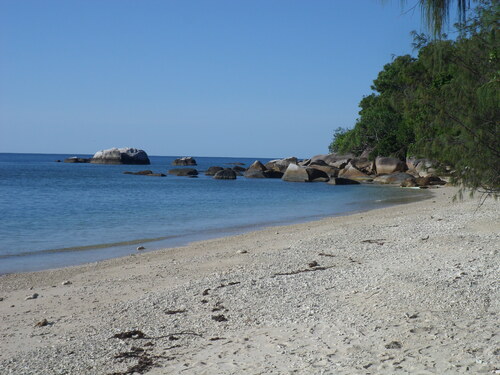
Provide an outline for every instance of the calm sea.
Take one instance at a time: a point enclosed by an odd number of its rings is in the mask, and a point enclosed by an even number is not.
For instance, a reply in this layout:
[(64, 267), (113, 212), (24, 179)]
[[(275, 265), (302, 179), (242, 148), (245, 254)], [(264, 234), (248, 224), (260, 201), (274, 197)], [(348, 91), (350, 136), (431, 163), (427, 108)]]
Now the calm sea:
[[(176, 156), (151, 156), (151, 166), (72, 164), (54, 162), (74, 155), (46, 154), (0, 154), (0, 273), (31, 271), (84, 263), (131, 254), (140, 244), (150, 250), (181, 245), (192, 241), (239, 233), (271, 225), (299, 222), (387, 205), (404, 200), (416, 200), (426, 195), (424, 191), (362, 185), (352, 186), (332, 186), (325, 183), (289, 183), (276, 179), (248, 179), (241, 177), (234, 181), (213, 179), (200, 173), (198, 178), (176, 177), (157, 177), (125, 175), (123, 171), (136, 171), (147, 169), (166, 174)], [(241, 162), (248, 166), (258, 158), (234, 158), (196, 157), (199, 172), (211, 166), (232, 166), (228, 163)], [(259, 158), (263, 163), (270, 159)], [(85, 158), (92, 155), (77, 155)]]

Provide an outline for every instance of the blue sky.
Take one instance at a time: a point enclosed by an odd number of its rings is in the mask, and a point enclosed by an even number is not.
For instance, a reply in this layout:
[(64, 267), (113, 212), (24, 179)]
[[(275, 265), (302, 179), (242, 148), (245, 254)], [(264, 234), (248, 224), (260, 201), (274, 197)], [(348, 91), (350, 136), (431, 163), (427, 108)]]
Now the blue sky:
[(154, 155), (281, 157), (291, 156), (306, 157), (325, 152), (336, 127), (352, 127), (358, 115), (358, 104), (363, 95), (369, 94), (372, 81), (393, 55), (412, 53), (410, 31), (422, 29), (419, 11), (403, 13), (399, 1), (359, 0), (206, 0), (202, 1), (136, 0), (0, 0), (0, 152), (89, 153), (112, 147), (139, 147)]

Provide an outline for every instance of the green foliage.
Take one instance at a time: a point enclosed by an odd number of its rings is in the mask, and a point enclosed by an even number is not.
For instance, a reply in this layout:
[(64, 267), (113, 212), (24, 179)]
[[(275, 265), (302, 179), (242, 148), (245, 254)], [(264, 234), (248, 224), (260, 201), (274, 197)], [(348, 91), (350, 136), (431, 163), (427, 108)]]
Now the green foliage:
[(438, 162), (452, 172), (452, 181), (465, 187), (492, 193), (497, 196), (500, 189), (500, 155), (499, 112), (500, 94), (499, 32), (499, 1), (480, 1), (475, 15), (464, 23), (456, 25), (459, 36), (454, 40), (438, 40), (419, 34), (414, 34), (414, 44), (418, 52), (418, 57), (398, 56), (380, 72), (372, 87), (374, 93), (363, 98), (360, 103), (360, 116), (352, 130), (337, 129), (330, 147), (330, 151), (360, 153), (369, 147), (372, 157), (379, 155), (400, 157), (411, 156), (425, 157)]

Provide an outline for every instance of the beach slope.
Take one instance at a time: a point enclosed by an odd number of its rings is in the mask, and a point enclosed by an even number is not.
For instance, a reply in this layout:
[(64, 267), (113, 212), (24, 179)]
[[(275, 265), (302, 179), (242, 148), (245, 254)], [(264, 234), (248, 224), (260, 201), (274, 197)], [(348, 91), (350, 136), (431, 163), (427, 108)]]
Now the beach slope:
[(271, 228), (241, 235), (194, 243), (184, 247), (134, 255), (87, 265), (33, 273), (0, 276), (0, 373), (5, 374), (318, 374), (424, 374), (497, 373), (500, 368), (499, 314), (500, 298), (498, 279), (499, 269), (500, 203), (489, 199), (477, 211), (478, 199), (452, 203), (454, 188), (439, 188), (428, 200), (308, 223)]

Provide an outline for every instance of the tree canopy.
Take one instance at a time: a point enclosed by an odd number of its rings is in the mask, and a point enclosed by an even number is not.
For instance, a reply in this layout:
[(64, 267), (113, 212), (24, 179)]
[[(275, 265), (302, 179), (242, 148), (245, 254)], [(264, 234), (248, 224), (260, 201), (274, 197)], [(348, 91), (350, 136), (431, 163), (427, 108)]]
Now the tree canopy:
[(451, 174), (452, 181), (468, 188), (493, 192), (497, 197), (500, 187), (500, 161), (499, 106), (500, 102), (499, 25), (499, 1), (481, 0), (475, 10), (474, 14), (462, 23), (455, 25), (459, 35), (455, 40), (437, 39), (421, 34), (414, 33), (414, 45), (418, 53), (416, 58), (408, 55), (396, 57), (379, 73), (372, 86), (373, 93), (361, 99), (359, 117), (353, 129), (336, 129), (330, 148), (332, 152), (352, 152), (358, 155), (368, 149), (371, 157), (392, 155), (403, 159), (407, 157), (424, 157), (435, 161)]

